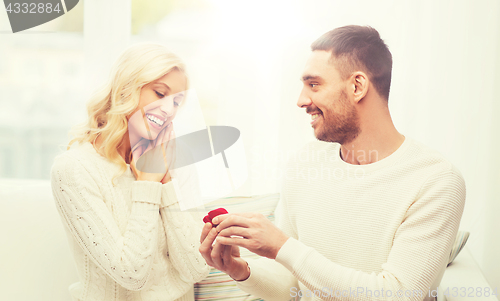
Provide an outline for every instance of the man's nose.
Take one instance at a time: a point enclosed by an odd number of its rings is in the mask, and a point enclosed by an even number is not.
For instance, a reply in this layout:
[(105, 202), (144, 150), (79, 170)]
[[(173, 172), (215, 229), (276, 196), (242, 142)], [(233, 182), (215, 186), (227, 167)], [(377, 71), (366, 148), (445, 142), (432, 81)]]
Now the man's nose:
[(297, 102), (297, 106), (301, 108), (307, 107), (311, 105), (312, 103), (311, 99), (305, 89), (302, 89)]

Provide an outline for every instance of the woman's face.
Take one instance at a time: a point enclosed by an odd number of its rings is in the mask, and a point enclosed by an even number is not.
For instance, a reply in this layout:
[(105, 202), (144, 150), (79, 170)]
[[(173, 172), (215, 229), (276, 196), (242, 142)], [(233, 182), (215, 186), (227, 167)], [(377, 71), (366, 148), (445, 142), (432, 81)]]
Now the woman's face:
[(162, 77), (142, 87), (140, 95), (140, 100), (137, 108), (127, 117), (129, 125), (129, 132), (132, 132), (140, 138), (144, 138), (150, 140), (155, 140), (160, 132), (170, 126), (184, 97), (187, 86), (187, 80), (185, 74), (181, 71), (175, 69)]

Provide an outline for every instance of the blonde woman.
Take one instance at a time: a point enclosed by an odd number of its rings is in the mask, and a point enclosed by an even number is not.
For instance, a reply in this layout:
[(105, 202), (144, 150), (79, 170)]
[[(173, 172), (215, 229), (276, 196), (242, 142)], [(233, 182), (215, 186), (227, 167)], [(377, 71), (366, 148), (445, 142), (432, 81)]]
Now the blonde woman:
[[(163, 46), (155, 44), (139, 44), (131, 47), (125, 51), (114, 65), (109, 82), (93, 96), (87, 107), (89, 121), (73, 129), (74, 138), (69, 143), (66, 151), (56, 157), (51, 172), (51, 184), (57, 208), (63, 222), (76, 264), (80, 280), (68, 287), (74, 301), (142, 300), (146, 301), (163, 300), (194, 301), (193, 284), (205, 278), (210, 271), (199, 251), (199, 237), (203, 223), (196, 213), (179, 210), (179, 187), (189, 182), (191, 178), (177, 179), (169, 168), (175, 155), (173, 121), (182, 103), (187, 86), (185, 67), (179, 58)], [(154, 171), (137, 167), (139, 156), (147, 154), (161, 154), (164, 164)]]

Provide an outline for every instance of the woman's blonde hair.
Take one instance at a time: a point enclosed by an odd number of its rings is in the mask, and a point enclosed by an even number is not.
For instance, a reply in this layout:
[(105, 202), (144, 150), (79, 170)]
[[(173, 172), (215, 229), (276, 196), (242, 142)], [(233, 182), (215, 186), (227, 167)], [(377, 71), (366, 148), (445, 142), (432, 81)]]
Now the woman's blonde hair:
[[(108, 82), (93, 95), (87, 104), (88, 120), (75, 126), (70, 130), (69, 135), (74, 137), (67, 145), (68, 150), (76, 140), (81, 144), (87, 142), (92, 142), (101, 134), (103, 141), (98, 151), (103, 151), (105, 157), (115, 163), (119, 164), (121, 175), (127, 170), (127, 164), (117, 151), (125, 134), (127, 134), (128, 124), (126, 117), (136, 109), (139, 103), (141, 90), (143, 86), (160, 78), (171, 71), (176, 69), (185, 73), (185, 66), (181, 59), (161, 44), (147, 43), (142, 43), (131, 46), (122, 53), (112, 68)], [(114, 179), (119, 175), (115, 175), (112, 180), (114, 186)]]

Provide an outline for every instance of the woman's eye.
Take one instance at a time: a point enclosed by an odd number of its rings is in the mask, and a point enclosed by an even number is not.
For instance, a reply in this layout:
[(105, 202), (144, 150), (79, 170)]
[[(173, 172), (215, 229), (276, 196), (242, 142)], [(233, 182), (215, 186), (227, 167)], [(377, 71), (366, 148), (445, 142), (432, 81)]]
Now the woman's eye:
[(154, 92), (161, 98), (165, 97), (163, 96), (165, 95), (160, 93), (156, 91)]
[(312, 83), (309, 85), (313, 88), (319, 84), (313, 83)]
[(181, 96), (174, 98), (174, 104), (175, 106), (179, 106), (183, 99), (183, 97)]

